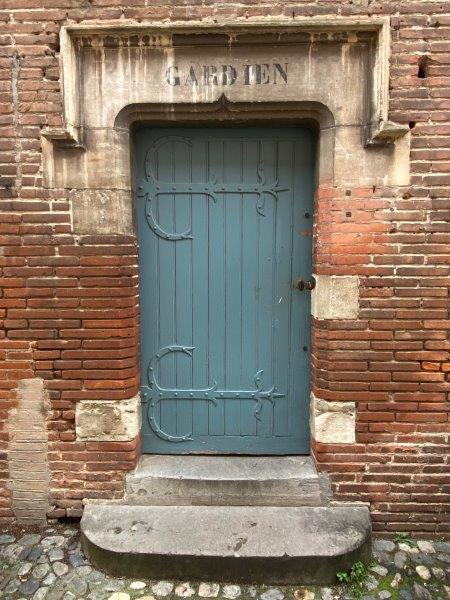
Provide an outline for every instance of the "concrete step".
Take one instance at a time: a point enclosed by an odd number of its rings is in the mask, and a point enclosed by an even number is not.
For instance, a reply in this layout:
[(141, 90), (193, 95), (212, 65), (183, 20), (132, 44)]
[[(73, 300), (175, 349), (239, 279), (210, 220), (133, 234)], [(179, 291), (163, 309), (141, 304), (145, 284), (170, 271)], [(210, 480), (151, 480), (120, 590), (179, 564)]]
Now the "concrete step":
[(336, 572), (349, 569), (356, 560), (369, 560), (371, 527), (368, 510), (362, 506), (295, 507), (215, 506), (135, 506), (103, 503), (86, 506), (81, 523), (82, 543), (85, 553), (96, 567), (114, 576), (161, 578), (277, 584), (331, 584), (335, 582)]
[(300, 456), (271, 457), (227, 456), (167, 456), (148, 455), (141, 458), (136, 469), (126, 476), (125, 491), (125, 499), (128, 504), (153, 505), (213, 505), (312, 506), (322, 504), (320, 479), (310, 457)]

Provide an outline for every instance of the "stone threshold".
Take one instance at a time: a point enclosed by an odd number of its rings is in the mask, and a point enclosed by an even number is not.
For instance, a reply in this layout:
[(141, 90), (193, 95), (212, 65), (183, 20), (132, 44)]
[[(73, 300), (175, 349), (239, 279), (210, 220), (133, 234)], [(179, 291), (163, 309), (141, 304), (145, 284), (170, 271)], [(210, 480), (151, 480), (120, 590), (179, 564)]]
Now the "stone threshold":
[(124, 501), (128, 504), (165, 505), (215, 505), (278, 506), (317, 506), (326, 502), (328, 490), (326, 478), (319, 476), (310, 456), (238, 456), (176, 455), (143, 455), (135, 470), (126, 476)]

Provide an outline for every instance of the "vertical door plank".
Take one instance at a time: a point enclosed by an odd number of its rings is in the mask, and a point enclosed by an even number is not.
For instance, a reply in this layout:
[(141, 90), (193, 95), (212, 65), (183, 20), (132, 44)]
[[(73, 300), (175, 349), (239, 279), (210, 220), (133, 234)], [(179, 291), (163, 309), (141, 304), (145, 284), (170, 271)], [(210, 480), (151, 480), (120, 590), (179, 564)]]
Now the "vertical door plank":
[[(158, 350), (167, 346), (173, 345), (176, 339), (175, 322), (176, 309), (175, 300), (176, 247), (174, 241), (158, 238), (159, 250), (159, 311), (160, 333), (158, 343)], [(175, 169), (174, 142), (169, 140), (156, 154), (158, 179), (162, 181), (174, 181)], [(165, 230), (170, 232), (175, 231), (175, 196), (170, 194), (159, 197), (155, 203), (156, 217), (161, 227)], [(177, 409), (176, 401), (170, 399), (160, 402), (160, 422), (163, 429), (172, 435), (176, 435)], [(159, 381), (163, 387), (172, 388), (176, 383), (176, 356), (170, 354), (163, 357), (159, 364)]]
[[(258, 263), (259, 289), (258, 316), (258, 369), (263, 370), (261, 381), (265, 389), (272, 386), (274, 377), (273, 368), (273, 317), (274, 291), (274, 263), (275, 199), (267, 197), (264, 204), (264, 215), (259, 218)], [(259, 161), (263, 167), (267, 182), (271, 182), (276, 176), (275, 160), (276, 144), (274, 140), (264, 140), (260, 141), (260, 154)], [(263, 401), (261, 413), (261, 419), (258, 423), (258, 436), (269, 437), (273, 435), (273, 407), (269, 401)]]
[[(175, 334), (173, 343), (178, 345), (187, 346), (192, 345), (192, 278), (191, 274), (193, 245), (192, 240), (181, 240), (168, 243), (173, 244), (175, 255), (175, 322), (174, 326)], [(173, 145), (173, 180), (177, 193), (174, 197), (174, 231), (178, 232), (187, 231), (191, 224), (191, 196), (188, 192), (186, 183), (190, 182), (191, 172), (192, 148), (177, 140)], [(176, 436), (183, 436), (193, 431), (192, 400), (175, 400), (176, 406)], [(174, 356), (176, 377), (174, 383), (176, 388), (185, 389), (191, 387), (192, 379), (192, 359), (186, 354), (179, 352)]]
[[(310, 363), (310, 329), (311, 297), (309, 293), (300, 293), (293, 291), (293, 300), (291, 326), (292, 345), (290, 355), (290, 388), (295, 395), (292, 399), (291, 413), (295, 413), (297, 417), (295, 421), (291, 421), (291, 435), (296, 435), (308, 448), (309, 442)], [(304, 233), (308, 231), (312, 232), (313, 200), (312, 192), (314, 172), (313, 157), (313, 141), (311, 131), (303, 130), (297, 136), (294, 147), (295, 181), (296, 196), (294, 204), (293, 221), (294, 241), (292, 253), (293, 261), (293, 276), (311, 279), (312, 267), (312, 238)]]
[(291, 343), (290, 332), (290, 322), (292, 311), (292, 237), (293, 233), (291, 225), (293, 216), (294, 186), (293, 143), (289, 140), (280, 140), (277, 145), (277, 175), (280, 182), (287, 187), (287, 191), (280, 192), (275, 206), (276, 216), (275, 239), (275, 267), (274, 272), (275, 288), (273, 328), (275, 349), (274, 354), (274, 379), (278, 390), (286, 396), (276, 399), (274, 405), (274, 434), (278, 436), (289, 435), (289, 407), (292, 400), (289, 385), (289, 356)]
[[(226, 320), (225, 297), (225, 194), (217, 194), (217, 202), (209, 202), (208, 209), (209, 268), (201, 286), (203, 290), (207, 282), (208, 292), (209, 332), (209, 383), (216, 381), (219, 388), (223, 390), (226, 384), (225, 375), (225, 326)], [(223, 136), (210, 136), (209, 147), (209, 177), (215, 175), (221, 184), (224, 180), (224, 147)], [(223, 436), (225, 431), (225, 401), (218, 398), (216, 407), (210, 403), (208, 411), (209, 427), (209, 436)]]
[[(257, 317), (256, 302), (258, 294), (258, 267), (257, 254), (258, 250), (257, 239), (258, 223), (260, 216), (257, 211), (257, 194), (246, 194), (241, 196), (242, 226), (242, 263), (241, 267), (242, 275), (242, 310), (241, 321), (242, 333), (241, 340), (242, 346), (241, 375), (240, 379), (242, 389), (252, 390), (255, 386), (254, 377), (258, 369), (257, 356)], [(250, 139), (243, 142), (244, 159), (243, 164), (242, 181), (248, 183), (258, 183), (258, 140)], [(256, 435), (257, 420), (255, 416), (255, 402), (248, 400), (241, 400), (239, 417), (242, 436), (252, 436)]]
[[(241, 295), (242, 285), (242, 194), (228, 192), (225, 196), (225, 234), (226, 238), (225, 255), (225, 274), (226, 284), (225, 288), (226, 314), (226, 387), (230, 390), (241, 390), (241, 351), (242, 299)], [(243, 154), (242, 141), (230, 139), (225, 142), (224, 165), (225, 178), (224, 179), (225, 187), (235, 186), (242, 182), (242, 170)], [(228, 399), (225, 404), (225, 435), (240, 435), (240, 401), (236, 399)]]
[[(205, 282), (205, 277), (209, 270), (208, 241), (208, 207), (211, 202), (210, 198), (202, 194), (194, 194), (192, 202), (192, 215), (193, 231), (192, 250), (192, 280), (193, 291), (192, 314), (192, 333), (194, 350), (192, 362), (193, 368), (193, 384), (196, 389), (202, 389), (210, 386), (208, 367), (210, 347), (209, 333), (209, 303), (208, 298), (210, 291)], [(208, 177), (208, 140), (199, 140), (193, 137), (192, 160), (192, 181), (206, 182)], [(198, 400), (193, 403), (193, 430), (195, 435), (208, 435), (208, 423), (209, 401)]]

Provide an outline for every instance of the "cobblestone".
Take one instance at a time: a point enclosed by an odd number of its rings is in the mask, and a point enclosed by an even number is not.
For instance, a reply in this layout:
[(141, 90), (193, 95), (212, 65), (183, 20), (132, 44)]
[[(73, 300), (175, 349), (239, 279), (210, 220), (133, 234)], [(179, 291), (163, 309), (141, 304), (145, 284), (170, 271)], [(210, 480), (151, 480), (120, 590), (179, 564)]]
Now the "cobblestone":
[(436, 551), (432, 543), (429, 542), (424, 540), (419, 540), (417, 543), (419, 550), (424, 553), (429, 553), (434, 554)]
[[(282, 600), (284, 599), (284, 595), (282, 591), (276, 588), (272, 588), (261, 594), (260, 598), (262, 599), (260, 600)], [(302, 594), (303, 598), (306, 594)]]
[(394, 562), (395, 566), (399, 569), (403, 569), (405, 565), (407, 560), (407, 556), (404, 552), (400, 551), (394, 553)]
[(234, 600), (237, 598), (241, 595), (241, 591), (240, 586), (236, 585), (225, 585), (223, 588), (223, 596), (229, 600)]
[(188, 598), (192, 596), (196, 593), (189, 583), (190, 582), (186, 582), (179, 585), (175, 588), (175, 592), (176, 596), (183, 598)]
[(173, 583), (165, 581), (161, 581), (152, 586), (152, 590), (157, 596), (161, 597), (165, 597), (171, 594), (172, 591), (174, 587)]
[(420, 565), (416, 567), (416, 571), (423, 580), (428, 580), (431, 578), (431, 574), (428, 568), (422, 565)]
[(15, 540), (14, 536), (8, 535), (0, 535), (0, 543), (1, 545), (11, 543), (15, 541)]
[(450, 542), (424, 540), (395, 543), (390, 540), (374, 540), (373, 560), (367, 571), (368, 575), (362, 586), (306, 587), (264, 586), (238, 585), (232, 582), (152, 581), (118, 578), (113, 578), (98, 571), (88, 562), (81, 551), (78, 528), (56, 525), (41, 531), (4, 531), (0, 536), (0, 599), (8, 600), (176, 600), (180, 598), (222, 600), (442, 600), (450, 600)]
[(136, 590), (140, 590), (144, 589), (147, 585), (145, 582), (139, 581), (135, 581), (130, 584), (130, 589)]
[(220, 586), (217, 584), (200, 583), (198, 593), (199, 596), (203, 598), (214, 598), (218, 596), (220, 590)]

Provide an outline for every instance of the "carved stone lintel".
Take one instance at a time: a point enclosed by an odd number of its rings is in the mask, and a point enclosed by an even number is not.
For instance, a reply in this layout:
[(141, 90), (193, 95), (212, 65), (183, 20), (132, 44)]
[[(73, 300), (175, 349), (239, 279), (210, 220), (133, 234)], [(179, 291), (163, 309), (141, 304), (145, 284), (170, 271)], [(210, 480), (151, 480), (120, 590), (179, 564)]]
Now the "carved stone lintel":
[(409, 132), (409, 127), (406, 125), (396, 123), (392, 121), (382, 121), (378, 126), (371, 130), (371, 134), (366, 144), (368, 146), (376, 146), (390, 144), (399, 138), (405, 135)]
[[(321, 133), (318, 181), (344, 186), (377, 185), (410, 185), (408, 135), (394, 143), (408, 128), (389, 122), (389, 59), (391, 32), (389, 17), (337, 17), (324, 18), (232, 19), (221, 22), (137, 23), (130, 21), (100, 24), (91, 22), (61, 27), (61, 76), (64, 126), (42, 132), (44, 186), (74, 189), (130, 189), (130, 126), (136, 122), (167, 122), (177, 120), (188, 123), (211, 120), (245, 122), (247, 118), (268, 122), (277, 119), (298, 123), (304, 120), (316, 123)], [(181, 73), (190, 73), (190, 66), (203, 69), (200, 52), (192, 51), (192, 34), (201, 43), (210, 43), (209, 35), (226, 34), (226, 40), (214, 47), (214, 61), (220, 68), (233, 45), (233, 60), (240, 70), (249, 64), (248, 48), (252, 48), (252, 63), (264, 65), (268, 56), (289, 64), (289, 86), (279, 79), (276, 86), (259, 85), (256, 76), (246, 85), (245, 74), (231, 85), (227, 75), (225, 83), (213, 83), (207, 78), (195, 85), (190, 75), (181, 79), (182, 84), (173, 85), (164, 75), (170, 66), (179, 68)], [(145, 86), (136, 86), (133, 79), (135, 72), (151, 72)], [(116, 69), (123, 59), (132, 61), (128, 70)], [(156, 49), (161, 44), (174, 49), (174, 55)], [(311, 77), (306, 77), (303, 65), (311, 63)], [(96, 73), (107, 72), (110, 76), (96, 80)], [(367, 149), (373, 150), (377, 156), (366, 156)], [(120, 41), (132, 39), (134, 46)], [(108, 52), (95, 50), (107, 46)], [(111, 34), (115, 41), (110, 45)]]

